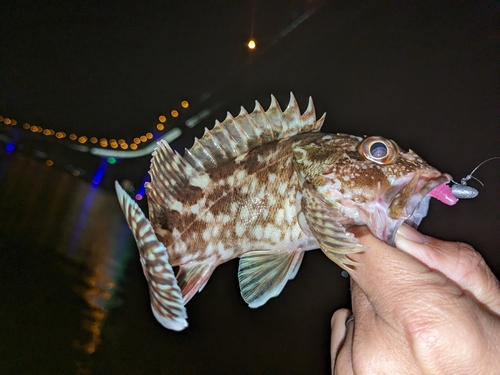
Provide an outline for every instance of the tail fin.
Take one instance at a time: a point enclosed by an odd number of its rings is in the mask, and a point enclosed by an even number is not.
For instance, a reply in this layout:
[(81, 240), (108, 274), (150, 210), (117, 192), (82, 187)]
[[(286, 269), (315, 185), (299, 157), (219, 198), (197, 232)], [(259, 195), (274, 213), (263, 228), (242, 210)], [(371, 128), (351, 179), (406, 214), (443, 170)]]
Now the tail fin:
[(165, 327), (173, 330), (180, 331), (187, 327), (187, 315), (181, 291), (178, 285), (172, 268), (169, 262), (167, 250), (163, 244), (159, 242), (149, 221), (138, 206), (116, 181), (115, 186), (119, 202), (121, 206), (127, 221), (136, 241), (139, 250), (142, 267), (149, 286), (152, 311), (157, 320)]

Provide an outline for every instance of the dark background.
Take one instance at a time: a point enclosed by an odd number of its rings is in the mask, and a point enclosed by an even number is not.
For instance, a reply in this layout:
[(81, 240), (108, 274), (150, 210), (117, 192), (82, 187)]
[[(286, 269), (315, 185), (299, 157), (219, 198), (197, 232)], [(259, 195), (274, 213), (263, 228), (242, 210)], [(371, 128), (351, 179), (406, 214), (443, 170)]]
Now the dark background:
[[(484, 159), (500, 155), (499, 8), (497, 2), (334, 2), (330, 1), (142, 2), (5, 2), (0, 15), (0, 116), (88, 136), (130, 138), (154, 129), (158, 116), (178, 107), (181, 100), (188, 100), (191, 107), (178, 118), (167, 120), (184, 130), (182, 137), (173, 142), (174, 147), (190, 146), (194, 136), (199, 136), (228, 110), (237, 115), (240, 104), (252, 111), (255, 98), (266, 108), (273, 93), (284, 109), (292, 90), (304, 110), (309, 96), (313, 96), (318, 114), (328, 112), (323, 131), (386, 136), (413, 150), (434, 166), (460, 180)], [(149, 308), (149, 297), (135, 247), (113, 193), (106, 184), (97, 189), (61, 168), (52, 168), (20, 149), (0, 158), (0, 373), (13, 374), (208, 374), (328, 374), (330, 317), (337, 308), (349, 306), (348, 280), (341, 277), (340, 270), (318, 250), (307, 253), (296, 279), (288, 283), (282, 294), (257, 310), (249, 309), (239, 295), (236, 260), (218, 267), (204, 290), (187, 305), (190, 327), (181, 333), (167, 331), (156, 322)], [(449, 207), (434, 201), (420, 231), (437, 237), (468, 242), (481, 252), (496, 275), (500, 276), (500, 161), (491, 161), (474, 173), (486, 186), (471, 182), (480, 192), (478, 198)], [(110, 171), (109, 181), (146, 174), (148, 158), (121, 161), (121, 169)], [(191, 130), (183, 122), (206, 108), (215, 108), (210, 116)], [(29, 135), (0, 123), (0, 134), (23, 142)], [(90, 155), (67, 153), (72, 164), (92, 165)], [(244, 46), (252, 33), (258, 44), (254, 52)], [(32, 137), (30, 143), (43, 142)]]

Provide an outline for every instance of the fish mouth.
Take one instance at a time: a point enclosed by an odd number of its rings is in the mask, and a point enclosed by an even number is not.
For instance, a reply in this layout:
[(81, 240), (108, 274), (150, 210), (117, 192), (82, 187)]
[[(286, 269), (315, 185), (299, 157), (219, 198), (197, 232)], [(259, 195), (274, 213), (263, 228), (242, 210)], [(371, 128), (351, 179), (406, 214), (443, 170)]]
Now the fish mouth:
[(394, 220), (389, 232), (391, 234), (388, 243), (393, 246), (396, 233), (400, 226), (405, 223), (416, 229), (427, 214), (431, 197), (430, 192), (439, 186), (447, 183), (452, 180), (452, 176), (445, 173), (441, 174), (440, 172), (436, 178), (434, 173), (430, 174), (424, 174), (417, 176), (407, 185), (402, 189), (391, 203), (389, 207), (389, 212), (398, 213), (397, 207), (400, 201), (397, 198), (404, 190), (413, 192), (408, 197), (405, 206), (399, 209), (400, 213), (393, 218)]

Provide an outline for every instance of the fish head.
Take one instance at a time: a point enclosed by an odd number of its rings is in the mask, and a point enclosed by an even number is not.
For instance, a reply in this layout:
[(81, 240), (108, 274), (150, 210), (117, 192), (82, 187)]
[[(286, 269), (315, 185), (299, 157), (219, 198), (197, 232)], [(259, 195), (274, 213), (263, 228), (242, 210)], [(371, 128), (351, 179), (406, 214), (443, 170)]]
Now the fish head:
[(362, 137), (344, 134), (332, 134), (323, 136), (313, 143), (294, 148), (294, 159), (299, 181), (304, 188), (312, 189), (326, 204), (332, 220), (346, 229), (356, 225), (366, 225), (376, 237), (391, 244), (398, 227), (405, 222), (416, 228), (427, 213), (430, 199), (429, 192), (438, 186), (451, 180), (451, 176), (441, 172), (429, 165), (412, 150), (404, 151), (392, 140), (378, 136)]

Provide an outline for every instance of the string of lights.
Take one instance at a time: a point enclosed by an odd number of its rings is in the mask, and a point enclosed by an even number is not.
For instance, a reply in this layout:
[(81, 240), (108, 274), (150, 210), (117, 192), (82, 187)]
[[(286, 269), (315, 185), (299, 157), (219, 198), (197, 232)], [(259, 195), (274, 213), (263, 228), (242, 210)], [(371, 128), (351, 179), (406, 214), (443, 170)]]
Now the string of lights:
[[(122, 138), (117, 139), (99, 138), (95, 136), (78, 135), (74, 133), (69, 134), (64, 131), (56, 131), (51, 128), (45, 128), (25, 122), (22, 124), (21, 128), (32, 133), (39, 133), (47, 137), (54, 137), (58, 139), (63, 139), (68, 140), (73, 143), (82, 145), (89, 144), (98, 145), (103, 148), (108, 148), (126, 150), (135, 150), (146, 145), (149, 141), (153, 139), (153, 133), (149, 132), (135, 137), (128, 142)], [(19, 125), (18, 121), (12, 118), (6, 117), (0, 115), (0, 123), (6, 126), (15, 127)], [(165, 122), (169, 119), (164, 115), (159, 115), (156, 129), (160, 134), (166, 130)], [(175, 109), (170, 111), (170, 116), (176, 119), (179, 115), (179, 111)], [(189, 108), (189, 101), (183, 100), (180, 104), (181, 108), (185, 109)]]

